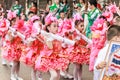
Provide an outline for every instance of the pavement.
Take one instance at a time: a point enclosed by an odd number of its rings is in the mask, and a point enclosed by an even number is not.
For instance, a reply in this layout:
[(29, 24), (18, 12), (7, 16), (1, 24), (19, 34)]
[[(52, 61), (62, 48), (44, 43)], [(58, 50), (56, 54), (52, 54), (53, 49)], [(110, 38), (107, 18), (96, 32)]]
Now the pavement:
[[(0, 58), (0, 80), (10, 80), (10, 71), (11, 67), (9, 65), (5, 66), (4, 67), (1, 63), (1, 56)], [(25, 80), (31, 80), (31, 68), (30, 67), (25, 65), (26, 64), (21, 63), (20, 70), (20, 77), (21, 77)], [(93, 77), (93, 73), (89, 72), (88, 69), (88, 65), (83, 65), (83, 71), (81, 72), (83, 72), (82, 76), (82, 80), (93, 80), (92, 77)], [(50, 76), (49, 73), (42, 73), (43, 80), (49, 80)], [(72, 63), (69, 68), (70, 75), (71, 74), (72, 74), (74, 66), (73, 65)], [(71, 79), (66, 79), (62, 77), (61, 76), (60, 80), (69, 80)], [(71, 80), (73, 80), (72, 78)]]

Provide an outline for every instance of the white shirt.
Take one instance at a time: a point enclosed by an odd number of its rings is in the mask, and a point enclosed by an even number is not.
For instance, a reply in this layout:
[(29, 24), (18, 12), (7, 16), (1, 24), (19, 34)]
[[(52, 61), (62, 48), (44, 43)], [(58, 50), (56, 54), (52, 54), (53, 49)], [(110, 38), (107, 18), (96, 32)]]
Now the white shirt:
[(95, 62), (94, 69), (94, 80), (99, 80), (100, 74), (100, 73), (102, 69), (97, 70), (96, 67), (96, 66), (105, 60), (105, 56), (106, 56), (109, 44), (105, 44), (107, 45), (102, 49), (101, 49)]

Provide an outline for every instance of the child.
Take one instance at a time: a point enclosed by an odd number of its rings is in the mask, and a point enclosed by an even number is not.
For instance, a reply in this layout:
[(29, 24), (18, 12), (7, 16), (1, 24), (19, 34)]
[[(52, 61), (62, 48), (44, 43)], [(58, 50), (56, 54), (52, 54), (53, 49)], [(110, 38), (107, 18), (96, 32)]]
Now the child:
[(113, 40), (116, 41), (120, 41), (120, 26), (114, 25), (110, 26), (110, 28), (108, 29), (107, 36), (108, 42), (105, 47), (101, 49), (96, 60), (94, 67), (94, 80), (99, 80), (101, 70), (107, 66), (105, 65), (109, 64), (105, 62), (107, 61), (103, 61), (105, 60), (105, 56), (106, 56), (109, 45), (109, 41)]
[(73, 75), (74, 73), (74, 80), (81, 80), (82, 79), (81, 75), (82, 77), (82, 65), (85, 64), (89, 64), (89, 58), (90, 52), (88, 48), (86, 48), (86, 46), (88, 43), (83, 39), (82, 38), (79, 34), (78, 36), (78, 33), (82, 33), (84, 35), (83, 31), (84, 29), (84, 22), (81, 18), (81, 20), (76, 20), (75, 23), (76, 32), (77, 34), (74, 39), (76, 40), (76, 45), (75, 43), (74, 49), (71, 54), (72, 55), (74, 56), (71, 58), (71, 60), (74, 64), (75, 66), (74, 71)]
[[(39, 34), (40, 33), (40, 29), (39, 20), (40, 18), (36, 15), (33, 16), (27, 21), (30, 22), (24, 25), (25, 26), (28, 28), (24, 30), (25, 33), (24, 34), (26, 35), (26, 39), (25, 44), (26, 42), (25, 46), (26, 44), (25, 48), (26, 47), (21, 57), (21, 61), (25, 63), (27, 65), (31, 67), (32, 67), (31, 78), (33, 80), (37, 80), (37, 78), (40, 80), (41, 80), (41, 74), (38, 72), (37, 71), (35, 68), (35, 62), (43, 46), (43, 43), (36, 38)], [(30, 29), (32, 30), (29, 30)]]
[[(51, 76), (50, 79), (51, 80), (59, 80), (60, 78), (60, 71), (61, 69), (64, 70), (66, 69), (69, 63), (69, 60), (65, 58), (60, 56), (62, 48), (61, 44), (62, 42), (55, 39), (48, 35), (44, 36), (44, 39), (45, 43), (43, 51), (42, 50), (39, 57), (40, 57), (39, 63), (40, 63), (38, 70), (46, 72), (49, 71)], [(45, 30), (51, 34), (51, 33), (55, 35), (57, 34), (58, 30), (58, 24), (57, 26), (56, 18), (52, 17), (50, 17), (55, 19), (55, 20), (51, 21), (53, 20), (47, 21), (49, 22), (45, 21), (47, 22), (46, 28)]]
[[(20, 45), (21, 47), (22, 42), (20, 38), (20, 37), (17, 36), (15, 31), (13, 31), (10, 29), (9, 29), (6, 36), (5, 35), (6, 43), (6, 51), (5, 49), (6, 53), (4, 53), (4, 57), (9, 61), (12, 61), (13, 63), (13, 65), (11, 69), (11, 78), (9, 79), (13, 80), (17, 80), (15, 79), (19, 80), (23, 80), (23, 79), (19, 77), (20, 62), (19, 60), (21, 55), (21, 50)], [(16, 13), (14, 12), (9, 11), (7, 16), (10, 22), (10, 26), (13, 28), (15, 27), (16, 23)]]

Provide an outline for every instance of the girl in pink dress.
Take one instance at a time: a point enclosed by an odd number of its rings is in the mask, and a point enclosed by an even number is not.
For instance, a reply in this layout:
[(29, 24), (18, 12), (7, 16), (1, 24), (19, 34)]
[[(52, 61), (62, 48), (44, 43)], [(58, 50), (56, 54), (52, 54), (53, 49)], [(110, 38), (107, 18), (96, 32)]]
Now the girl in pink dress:
[(36, 60), (38, 66), (39, 63), (39, 66), (36, 67), (38, 71), (39, 70), (45, 72), (49, 71), (51, 76), (50, 79), (51, 80), (59, 80), (60, 78), (60, 74), (59, 72), (61, 69), (64, 70), (66, 69), (69, 63), (69, 60), (61, 55), (62, 46), (61, 44), (62, 42), (55, 39), (50, 36), (50, 34), (58, 35), (56, 34), (58, 31), (58, 26), (56, 20), (53, 20), (53, 19), (48, 22), (50, 23), (47, 23), (46, 30), (48, 33), (49, 31), (49, 35), (44, 36), (44, 39), (45, 43), (43, 51), (41, 51), (40, 56), (39, 55), (37, 62)]
[(79, 35), (78, 34), (78, 33), (82, 33), (84, 35), (83, 31), (84, 29), (84, 24), (83, 20), (77, 20), (75, 21), (76, 35), (74, 39), (76, 41), (76, 45), (75, 43), (74, 48), (70, 55), (70, 59), (72, 63), (73, 62), (75, 66), (74, 71), (73, 75), (74, 73), (74, 80), (81, 80), (82, 72), (82, 65), (84, 64), (88, 64), (89, 63), (89, 59), (90, 51), (87, 47), (86, 49), (86, 45), (89, 44)]
[(40, 30), (41, 28), (39, 24), (39, 19), (41, 19), (37, 16), (35, 15), (31, 17), (27, 23), (27, 24), (24, 25), (27, 27), (24, 32), (26, 33), (24, 33), (26, 36), (26, 43), (25, 41), (26, 45), (26, 48), (25, 48), (21, 57), (21, 61), (24, 62), (24, 63), (32, 68), (31, 77), (32, 80), (40, 80), (41, 79), (41, 75), (39, 71), (38, 73), (37, 70), (35, 68), (35, 62), (40, 53), (40, 52), (43, 48), (43, 41), (42, 36), (38, 33), (40, 33)]
[[(3, 55), (8, 61), (12, 61), (13, 63), (13, 65), (11, 69), (11, 78), (9, 79), (13, 80), (17, 80), (15, 79), (19, 80), (23, 80), (23, 79), (19, 77), (20, 62), (19, 60), (21, 56), (22, 48), (21, 50), (22, 41), (20, 37), (16, 35), (16, 31), (15, 30), (11, 30), (9, 27), (7, 34), (5, 36), (6, 46), (4, 47), (4, 51), (5, 51)], [(17, 17), (15, 12), (13, 12), (9, 11), (7, 16), (10, 22), (10, 27), (13, 28), (15, 27), (16, 23), (16, 21)]]

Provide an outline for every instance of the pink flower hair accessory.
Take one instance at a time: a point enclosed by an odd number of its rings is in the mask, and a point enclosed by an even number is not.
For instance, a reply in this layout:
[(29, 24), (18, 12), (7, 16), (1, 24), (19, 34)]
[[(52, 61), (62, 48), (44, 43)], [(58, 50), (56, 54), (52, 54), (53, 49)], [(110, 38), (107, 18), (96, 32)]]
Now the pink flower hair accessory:
[(32, 22), (36, 21), (34, 20), (39, 20), (40, 18), (40, 17), (36, 15), (34, 16), (29, 20)]
[(107, 21), (110, 22), (113, 20), (113, 13), (111, 12), (105, 11), (102, 15), (106, 17)]
[(48, 25), (52, 23), (53, 22), (57, 22), (57, 18), (52, 15), (54, 14), (50, 13), (46, 16), (45, 21), (45, 23)]
[(79, 20), (83, 20), (82, 16), (78, 13), (74, 15), (73, 18), (74, 21)]
[(11, 20), (17, 16), (15, 10), (13, 13), (11, 10), (7, 10), (8, 13), (7, 16), (8, 19)]
[(15, 30), (21, 31), (19, 32), (24, 32), (25, 28), (24, 27), (24, 21), (23, 20), (19, 20), (15, 23), (17, 24), (13, 27), (17, 29)]
[(112, 4), (106, 8), (108, 9), (108, 10), (113, 13), (117, 13), (118, 8), (115, 3), (113, 4)]

